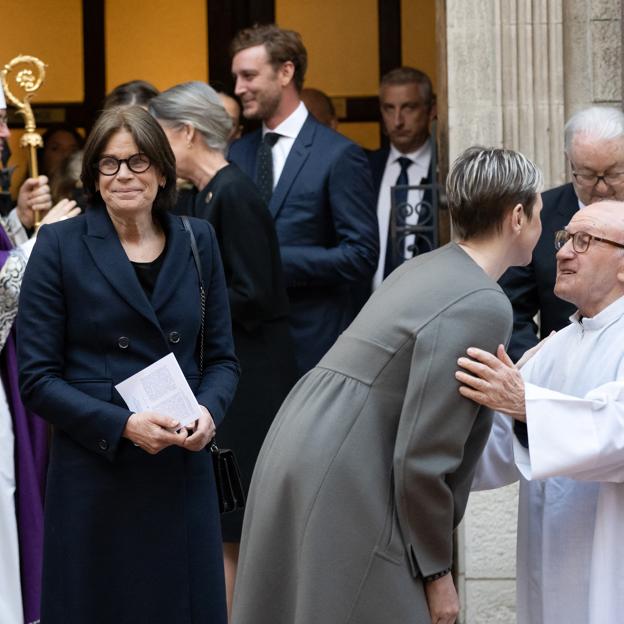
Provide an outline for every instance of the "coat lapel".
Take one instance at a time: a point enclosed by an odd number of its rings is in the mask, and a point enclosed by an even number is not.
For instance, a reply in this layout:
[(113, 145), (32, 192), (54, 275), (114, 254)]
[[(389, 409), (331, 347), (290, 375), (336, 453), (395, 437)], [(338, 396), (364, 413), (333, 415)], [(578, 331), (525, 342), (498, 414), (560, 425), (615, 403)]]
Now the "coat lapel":
[(167, 248), (164, 260), (155, 285), (151, 304), (156, 313), (178, 292), (180, 284), (186, 272), (197, 270), (191, 264), (192, 258), (189, 237), (180, 218), (166, 213), (163, 222), (166, 230), (167, 240)]
[(312, 116), (309, 114), (291, 149), (277, 184), (275, 188), (269, 204), (270, 211), (275, 219), (282, 206), (290, 188), (297, 176), (301, 168), (308, 158), (316, 131), (315, 122)]
[(86, 209), (87, 229), (87, 234), (83, 235), (83, 239), (93, 259), (94, 263), (110, 284), (129, 305), (146, 318), (158, 326), (158, 322), (154, 310), (140, 284), (133, 268), (122, 246), (104, 205), (95, 206)]
[(569, 221), (572, 217), (579, 209), (578, 198), (574, 190), (572, 183), (568, 183), (562, 192), (560, 201), (558, 202), (557, 209), (562, 216)]

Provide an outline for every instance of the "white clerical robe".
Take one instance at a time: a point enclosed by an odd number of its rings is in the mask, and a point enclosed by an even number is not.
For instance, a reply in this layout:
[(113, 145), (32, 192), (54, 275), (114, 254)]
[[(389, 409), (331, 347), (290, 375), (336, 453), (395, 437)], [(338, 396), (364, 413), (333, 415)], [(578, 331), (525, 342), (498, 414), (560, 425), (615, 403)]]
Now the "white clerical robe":
[(554, 335), (521, 370), (526, 386), (526, 403), (529, 450), (524, 449), (512, 433), (511, 418), (496, 413), (493, 428), (478, 469), (473, 489), (489, 489), (520, 480), (517, 557), (517, 615), (519, 624), (614, 624), (624, 622), (624, 296), (592, 318), (571, 317), (572, 324)]

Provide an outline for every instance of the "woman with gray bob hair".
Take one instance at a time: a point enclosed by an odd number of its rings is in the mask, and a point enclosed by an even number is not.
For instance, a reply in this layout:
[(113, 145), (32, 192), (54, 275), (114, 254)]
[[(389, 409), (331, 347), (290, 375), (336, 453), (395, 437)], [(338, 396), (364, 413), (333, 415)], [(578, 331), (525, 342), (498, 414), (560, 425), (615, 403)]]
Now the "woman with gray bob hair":
[(221, 100), (215, 90), (205, 83), (198, 81), (191, 81), (174, 86), (151, 100), (148, 108), (150, 113), (159, 121), (164, 128), (169, 128), (180, 131), (186, 126), (194, 128), (201, 136), (206, 146), (210, 149), (223, 153), (227, 147), (228, 139), (232, 126), (232, 121), (222, 104)]
[[(161, 125), (175, 154), (177, 176), (191, 182), (197, 190), (182, 194), (173, 212), (207, 219), (215, 229), (225, 270), (236, 352), (243, 370), (238, 391), (218, 434), (217, 444), (234, 450), (239, 461), (244, 485), (249, 485), (259, 450), (277, 409), (296, 380), (294, 354), (287, 318), (288, 302), (283, 277), (277, 237), (272, 216), (260, 196), (254, 183), (236, 165), (228, 163), (223, 154), (233, 124), (215, 91), (201, 82), (190, 82), (175, 86), (152, 99), (148, 109)], [(238, 511), (223, 516), (222, 523), (228, 604), (231, 600), (242, 526), (242, 512)]]

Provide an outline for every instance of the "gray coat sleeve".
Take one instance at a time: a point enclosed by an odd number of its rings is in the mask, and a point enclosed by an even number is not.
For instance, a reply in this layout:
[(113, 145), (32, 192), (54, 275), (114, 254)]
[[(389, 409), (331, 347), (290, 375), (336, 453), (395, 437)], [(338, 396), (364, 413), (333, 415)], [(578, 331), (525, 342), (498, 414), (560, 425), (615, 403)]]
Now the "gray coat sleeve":
[(457, 360), (471, 345), (494, 352), (498, 345), (507, 343), (512, 327), (511, 306), (502, 292), (492, 289), (474, 292), (453, 303), (422, 328), (415, 337), (409, 379), (398, 428), (394, 453), (395, 499), (398, 518), (414, 575), (429, 576), (450, 567), (453, 559), (452, 531), (463, 515), (475, 465), (486, 441), (491, 423), (491, 413), (459, 394), (454, 374), (458, 367)]

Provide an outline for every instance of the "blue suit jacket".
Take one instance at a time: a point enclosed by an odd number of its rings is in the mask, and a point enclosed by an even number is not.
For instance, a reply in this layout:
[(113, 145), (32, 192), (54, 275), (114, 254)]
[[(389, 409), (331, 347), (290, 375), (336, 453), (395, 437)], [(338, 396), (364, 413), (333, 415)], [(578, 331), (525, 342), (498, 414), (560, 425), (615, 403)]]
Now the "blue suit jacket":
[[(309, 114), (290, 152), (269, 204), (276, 226), (286, 284), (291, 305), (290, 322), (296, 349), (299, 371), (301, 375), (314, 366), (353, 318), (353, 306), (350, 285), (371, 278), (374, 273), (378, 257), (378, 230), (370, 172), (363, 150), (346, 138), (322, 125)], [(261, 140), (261, 131), (257, 130), (236, 142), (230, 148), (229, 159), (255, 180), (257, 150)]]

